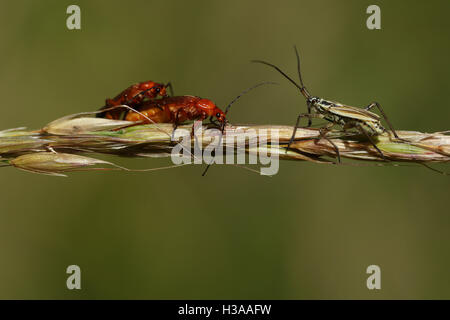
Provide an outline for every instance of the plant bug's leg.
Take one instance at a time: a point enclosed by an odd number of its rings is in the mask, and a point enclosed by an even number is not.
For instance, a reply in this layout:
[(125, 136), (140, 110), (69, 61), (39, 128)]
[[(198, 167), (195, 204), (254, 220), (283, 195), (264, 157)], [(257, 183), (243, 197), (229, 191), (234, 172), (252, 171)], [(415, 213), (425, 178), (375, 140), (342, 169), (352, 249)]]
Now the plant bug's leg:
[(388, 160), (380, 149), (376, 146), (375, 142), (372, 137), (371, 137), (369, 133), (367, 133), (365, 129), (360, 125), (357, 126), (357, 127), (361, 133), (362, 132), (365, 135), (372, 145), (377, 151), (385, 161), (389, 161)]
[(428, 169), (432, 170), (433, 171), (447, 176), (450, 175), (450, 173), (442, 171), (441, 171), (430, 166), (422, 162), (416, 162), (421, 165), (422, 165)]
[(319, 142), (322, 138), (328, 141), (333, 147), (335, 150), (338, 161), (338, 163), (341, 163), (341, 159), (339, 149), (334, 142), (330, 139), (326, 137), (326, 135), (335, 124), (336, 123), (330, 123), (320, 129), (319, 133), (320, 131)]
[(295, 125), (294, 130), (288, 145), (286, 151), (287, 152), (295, 138), (296, 132), (299, 127), (299, 124), (302, 118), (307, 117), (311, 122), (311, 118), (323, 118), (323, 116), (319, 114), (315, 114), (303, 113), (301, 114), (299, 114)]
[(387, 115), (386, 115), (378, 102), (373, 102), (366, 107), (364, 109), (368, 111), (375, 106), (377, 107), (380, 112), (391, 130), (395, 137), (396, 138), (400, 140), (404, 140), (399, 138), (395, 130), (392, 125), (388, 119)]
[[(307, 107), (308, 113), (309, 115), (313, 114), (311, 112), (311, 107), (310, 103), (307, 102)], [(308, 123), (307, 127), (311, 127), (312, 123), (312, 117), (309, 117), (308, 119)]]
[[(296, 53), (297, 67), (298, 75), (300, 83), (302, 88), (300, 90), (302, 94), (306, 97), (310, 97), (311, 96), (305, 86), (304, 86), (301, 74), (301, 68), (300, 57), (296, 46), (294, 44), (295, 55)], [(311, 116), (311, 106), (307, 99), (307, 111)], [(308, 119), (308, 126), (306, 127), (310, 127), (312, 124), (312, 120), (310, 116)]]

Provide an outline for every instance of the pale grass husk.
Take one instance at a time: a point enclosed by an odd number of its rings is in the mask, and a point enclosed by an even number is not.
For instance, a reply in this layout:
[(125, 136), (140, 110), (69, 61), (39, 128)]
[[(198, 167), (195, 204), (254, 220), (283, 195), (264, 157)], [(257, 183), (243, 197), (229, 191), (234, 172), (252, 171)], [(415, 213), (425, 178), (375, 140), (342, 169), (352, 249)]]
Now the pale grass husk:
[[(88, 117), (84, 113), (58, 119), (50, 123), (40, 130), (30, 131), (20, 128), (0, 131), (0, 160), (5, 165), (12, 165), (18, 168), (39, 173), (58, 174), (70, 171), (84, 170), (88, 167), (103, 165), (116, 166), (112, 163), (84, 156), (98, 154), (108, 154), (131, 157), (168, 157), (177, 141), (172, 141), (173, 124), (136, 125), (130, 122)], [(268, 141), (267, 150), (263, 150), (261, 146), (246, 146), (246, 153), (256, 153), (260, 151), (268, 151), (273, 154), (277, 153), (282, 160), (310, 161), (320, 163), (336, 163), (336, 151), (331, 143), (325, 139), (319, 139), (319, 130), (314, 128), (299, 128), (288, 152), (286, 147), (293, 131), (292, 126), (266, 125), (232, 125), (226, 126), (222, 141), (225, 148), (231, 137), (235, 138), (242, 137), (251, 132), (255, 132), (258, 138)], [(408, 162), (417, 163), (450, 162), (450, 137), (447, 132), (425, 133), (413, 131), (397, 131), (400, 137), (408, 141), (394, 141), (386, 134), (378, 137), (376, 144), (389, 162)], [(350, 134), (339, 131), (332, 131), (326, 136), (338, 147), (341, 158), (387, 163), (365, 137), (356, 133)], [(209, 130), (213, 125), (205, 125), (201, 128), (203, 133), (201, 143), (205, 147), (218, 139), (221, 135), (219, 130)], [(271, 135), (265, 136), (264, 132), (277, 130), (280, 142), (276, 144)], [(177, 127), (189, 133), (192, 131), (192, 124)], [(233, 144), (235, 153), (238, 148)], [(116, 168), (127, 170), (121, 167)]]

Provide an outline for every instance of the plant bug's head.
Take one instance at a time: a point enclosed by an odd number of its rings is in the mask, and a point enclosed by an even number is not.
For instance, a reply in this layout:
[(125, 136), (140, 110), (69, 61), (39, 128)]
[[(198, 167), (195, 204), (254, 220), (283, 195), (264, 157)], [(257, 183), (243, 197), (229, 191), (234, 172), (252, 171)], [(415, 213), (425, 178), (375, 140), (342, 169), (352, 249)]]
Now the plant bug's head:
[(318, 97), (312, 96), (311, 96), (307, 98), (307, 104), (310, 105), (315, 105), (321, 101), (322, 99)]

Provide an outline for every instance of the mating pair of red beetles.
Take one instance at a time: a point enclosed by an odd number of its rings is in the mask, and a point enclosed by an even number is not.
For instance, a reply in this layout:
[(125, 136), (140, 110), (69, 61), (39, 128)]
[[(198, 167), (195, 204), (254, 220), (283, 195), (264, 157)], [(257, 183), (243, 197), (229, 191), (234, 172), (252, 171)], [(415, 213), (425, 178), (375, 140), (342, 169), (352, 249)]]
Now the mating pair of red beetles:
[[(249, 88), (243, 92), (229, 103), (224, 112), (214, 104), (211, 100), (194, 96), (173, 96), (173, 91), (170, 82), (165, 85), (151, 81), (147, 81), (132, 85), (123, 91), (113, 99), (106, 99), (105, 106), (97, 113), (97, 117), (102, 117), (117, 120), (122, 119), (138, 123), (174, 123), (174, 132), (178, 125), (189, 120), (198, 120), (202, 121), (209, 117), (211, 122), (219, 125), (222, 133), (224, 132), (227, 121), (226, 114), (233, 103), (239, 99), (242, 95), (255, 88), (269, 82), (260, 83)], [(209, 163), (202, 175), (205, 175), (212, 163)], [(168, 96), (167, 89), (170, 89), (172, 95)]]
[[(106, 99), (105, 106), (100, 109), (104, 111), (97, 114), (97, 116), (115, 120), (122, 119), (129, 121), (140, 123), (174, 123), (175, 127), (184, 122), (190, 120), (204, 120), (209, 117), (213, 122), (215, 118), (223, 128), (226, 123), (226, 114), (210, 100), (194, 96), (168, 96), (168, 89), (172, 90), (171, 83), (163, 84), (151, 81), (146, 81), (140, 83), (134, 84), (123, 91), (113, 99)], [(120, 106), (127, 105), (131, 109)]]

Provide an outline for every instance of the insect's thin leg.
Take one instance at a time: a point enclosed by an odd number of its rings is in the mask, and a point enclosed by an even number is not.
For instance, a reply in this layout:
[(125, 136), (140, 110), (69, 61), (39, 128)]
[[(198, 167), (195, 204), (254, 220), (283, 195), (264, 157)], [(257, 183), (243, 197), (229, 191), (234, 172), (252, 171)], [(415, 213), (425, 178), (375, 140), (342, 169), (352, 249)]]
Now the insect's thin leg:
[(290, 146), (294, 140), (295, 138), (296, 132), (299, 127), (299, 125), (301, 118), (307, 117), (311, 122), (311, 118), (321, 118), (321, 116), (316, 114), (302, 113), (303, 114), (299, 114), (295, 125), (294, 130), (287, 147), (286, 152), (289, 150)]
[(377, 151), (385, 161), (389, 161), (388, 160), (380, 149), (376, 146), (375, 142), (371, 136), (366, 131), (362, 126), (358, 126), (359, 131), (363, 133), (365, 135), (372, 145)]
[[(134, 99), (148, 91), (152, 89), (150, 88), (139, 92), (123, 103), (123, 105), (128, 105), (128, 107), (130, 103), (133, 103)], [(130, 109), (125, 109), (120, 115), (119, 119), (124, 120), (130, 111)], [(130, 105), (133, 107), (138, 107), (140, 106), (136, 106)]]
[(330, 139), (327, 137), (326, 136), (326, 135), (335, 124), (336, 123), (331, 123), (322, 128), (320, 128), (320, 134), (319, 139), (323, 139), (322, 138), (326, 140), (332, 145), (335, 150), (338, 161), (338, 163), (341, 163), (341, 159), (339, 149), (335, 143)]
[(295, 125), (294, 128), (293, 133), (291, 137), (287, 147), (286, 152), (289, 150), (290, 146), (294, 140), (296, 133), (297, 129), (298, 129), (301, 118), (306, 117), (310, 117), (310, 114), (306, 114), (302, 113), (303, 114), (299, 114)]
[[(309, 115), (313, 114), (311, 112), (311, 107), (310, 103), (307, 102), (307, 110)], [(307, 127), (311, 127), (312, 123), (312, 118), (311, 115), (308, 119), (308, 123)]]
[(175, 132), (179, 124), (179, 117), (180, 111), (183, 109), (179, 109), (176, 114), (174, 125), (173, 132), (172, 130), (171, 140), (174, 141)]
[(123, 111), (122, 112), (120, 115), (119, 119), (121, 120), (125, 120), (127, 115), (128, 115), (129, 111), (128, 109)]
[[(196, 129), (196, 125), (194, 121), (194, 124), (192, 126), (192, 130), (191, 134), (194, 138), (195, 143), (194, 144), (194, 149), (195, 147), (195, 146), (199, 146), (199, 143), (197, 135), (195, 133)], [(202, 124), (199, 125), (202, 126)]]
[(205, 169), (202, 174), (202, 176), (205, 176), (207, 173), (212, 163), (209, 163)]
[(450, 173), (442, 171), (441, 171), (430, 166), (422, 162), (417, 162), (421, 165), (422, 165), (428, 169), (441, 174), (446, 175), (450, 175)]
[(165, 85), (165, 88), (169, 88), (170, 93), (170, 97), (171, 95), (173, 98), (174, 94), (173, 87), (170, 81)]
[[(106, 111), (102, 112), (100, 112), (95, 115), (96, 118), (104, 118), (106, 115)], [(108, 103), (107, 101), (110, 99), (107, 99), (104, 106), (103, 106), (98, 110), (103, 110), (111, 107)]]
[(195, 121), (194, 122), (192, 126), (192, 130), (191, 135), (194, 136), (195, 139), (197, 139), (196, 135), (195, 134), (196, 126), (196, 122), (197, 124), (199, 120), (200, 122), (200, 126), (204, 125), (203, 124), (203, 121), (208, 117), (206, 116), (202, 115), (204, 116), (202, 116)]
[(375, 106), (376, 106), (382, 115), (395, 137), (396, 138), (400, 140), (404, 140), (399, 138), (394, 128), (390, 122), (387, 116), (384, 112), (381, 106), (378, 102), (373, 102), (363, 109), (368, 110), (369, 110)]
[(173, 129), (171, 137), (171, 141), (174, 141), (175, 139), (175, 133), (177, 129), (178, 125), (179, 124), (175, 123)]
[(219, 125), (218, 121), (214, 120), (213, 116), (210, 116), (209, 119), (210, 123), (215, 124), (213, 125), (219, 126)]
[[(221, 146), (222, 145), (222, 141), (223, 135), (225, 129), (225, 125), (226, 123), (224, 122), (221, 127), (221, 131), (217, 148)], [(202, 174), (202, 176), (205, 176), (207, 173), (209, 169), (213, 163), (214, 159), (211, 159), (211, 161), (206, 167)], [(215, 154), (215, 150), (214, 149), (213, 153), (214, 151), (214, 155)]]

